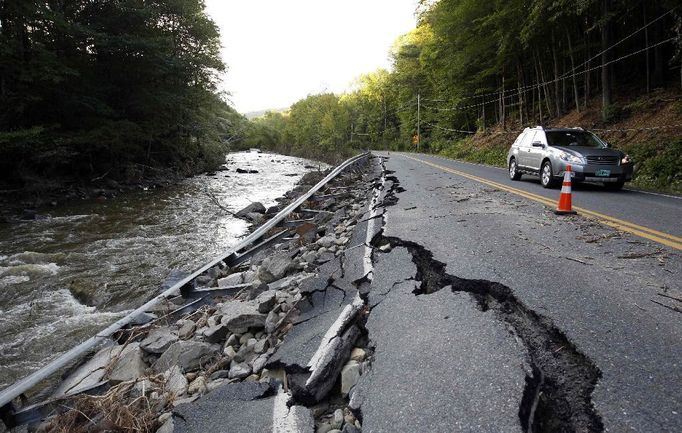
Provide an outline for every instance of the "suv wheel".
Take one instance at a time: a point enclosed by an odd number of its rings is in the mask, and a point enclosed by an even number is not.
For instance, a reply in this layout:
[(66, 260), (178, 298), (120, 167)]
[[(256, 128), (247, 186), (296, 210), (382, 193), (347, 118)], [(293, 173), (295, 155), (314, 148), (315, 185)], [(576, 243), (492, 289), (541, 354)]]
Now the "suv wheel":
[(509, 176), (511, 180), (520, 180), (522, 176), (522, 172), (519, 172), (515, 158), (510, 159), (509, 168)]
[(541, 184), (544, 188), (550, 188), (554, 186), (556, 182), (552, 174), (553, 173), (552, 166), (550, 161), (545, 161), (542, 165), (540, 172), (540, 176)]

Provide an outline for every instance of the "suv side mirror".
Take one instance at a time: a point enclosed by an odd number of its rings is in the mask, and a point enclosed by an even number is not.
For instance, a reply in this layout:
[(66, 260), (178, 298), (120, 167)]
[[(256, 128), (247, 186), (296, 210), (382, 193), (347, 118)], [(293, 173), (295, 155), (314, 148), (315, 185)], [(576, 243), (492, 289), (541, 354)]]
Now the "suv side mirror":
[(538, 141), (534, 141), (533, 143), (532, 141), (532, 147), (540, 147), (544, 148), (544, 144), (542, 142)]
[(611, 148), (612, 146), (607, 142), (605, 142), (606, 148)]

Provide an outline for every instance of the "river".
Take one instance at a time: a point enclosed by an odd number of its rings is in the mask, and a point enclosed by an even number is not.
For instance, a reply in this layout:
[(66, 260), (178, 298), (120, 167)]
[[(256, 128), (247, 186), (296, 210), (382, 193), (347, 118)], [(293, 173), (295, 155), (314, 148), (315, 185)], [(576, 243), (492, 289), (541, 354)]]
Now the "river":
[[(159, 291), (164, 280), (174, 271), (189, 272), (234, 244), (248, 232), (249, 224), (233, 217), (216, 204), (216, 200), (227, 209), (236, 212), (253, 201), (260, 201), (267, 207), (293, 187), (302, 176), (320, 165), (307, 160), (266, 153), (242, 152), (226, 155), (227, 171), (193, 177), (171, 187), (132, 192), (104, 201), (85, 201), (52, 209), (48, 217), (33, 221), (0, 224), (0, 389), (46, 364), (52, 359), (111, 323)], [(236, 167), (258, 170), (258, 174), (236, 174)]]

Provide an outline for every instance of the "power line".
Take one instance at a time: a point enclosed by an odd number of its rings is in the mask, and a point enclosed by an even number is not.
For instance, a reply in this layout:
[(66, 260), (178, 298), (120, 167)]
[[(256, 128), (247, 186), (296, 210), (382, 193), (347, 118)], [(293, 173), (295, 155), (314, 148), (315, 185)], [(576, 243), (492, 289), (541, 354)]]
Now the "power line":
[[(672, 37), (615, 59), (588, 69), (576, 72), (569, 76), (565, 77), (558, 77), (554, 79), (522, 87), (512, 89), (513, 92), (518, 92), (545, 86), (559, 81), (563, 79), (569, 78), (596, 70), (620, 61), (661, 45), (672, 41), (676, 39), (676, 37)], [(509, 95), (493, 99), (480, 103), (461, 106), (447, 107), (436, 107), (424, 105), (422, 103), (422, 107), (439, 111), (463, 111), (472, 108), (480, 107), (492, 103), (496, 103), (502, 100), (517, 97), (518, 95), (514, 93)]]
[[(600, 52), (584, 62), (584, 63), (571, 69), (567, 74), (574, 72), (577, 68), (585, 66), (590, 62), (624, 42), (636, 34), (644, 30), (653, 24), (675, 11), (678, 7), (678, 5), (663, 14), (657, 18), (651, 21), (619, 41)], [(566, 74), (565, 74), (560, 78), (566, 78)]]
[[(577, 75), (592, 71), (594, 68), (574, 73), (576, 69), (581, 68), (587, 65), (593, 60), (621, 44), (635, 35), (662, 19), (676, 10), (679, 6), (676, 6), (655, 19), (646, 24), (587, 60), (580, 65), (576, 66), (561, 76), (549, 81), (543, 83), (514, 88), (477, 95), (462, 97), (459, 100), (466, 100), (480, 98), (525, 90), (541, 85), (552, 84), (557, 81), (577, 76)], [(443, 100), (422, 98), (424, 101), (433, 102), (448, 102)], [(639, 52), (645, 51), (658, 45), (652, 45)], [(610, 64), (608, 63), (595, 68), (597, 69)], [(663, 43), (670, 41), (670, 39), (669, 40), (662, 42)]]

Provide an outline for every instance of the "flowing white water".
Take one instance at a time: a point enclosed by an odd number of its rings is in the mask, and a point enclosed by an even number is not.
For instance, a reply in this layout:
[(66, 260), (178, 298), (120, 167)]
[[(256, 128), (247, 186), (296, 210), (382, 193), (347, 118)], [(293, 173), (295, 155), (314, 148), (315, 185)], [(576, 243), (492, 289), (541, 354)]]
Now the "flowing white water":
[[(104, 202), (84, 202), (56, 209), (45, 219), (0, 225), (0, 389), (26, 375), (120, 317), (159, 290), (162, 282), (172, 270), (191, 271), (232, 245), (248, 231), (248, 223), (232, 217), (216, 204), (215, 200), (230, 211), (237, 211), (252, 202), (259, 201), (268, 206), (293, 187), (300, 178), (318, 164), (303, 159), (263, 153), (241, 152), (226, 156), (229, 171), (222, 171), (213, 176), (198, 176), (168, 188), (130, 193)], [(259, 170), (259, 174), (237, 174), (236, 167)]]

